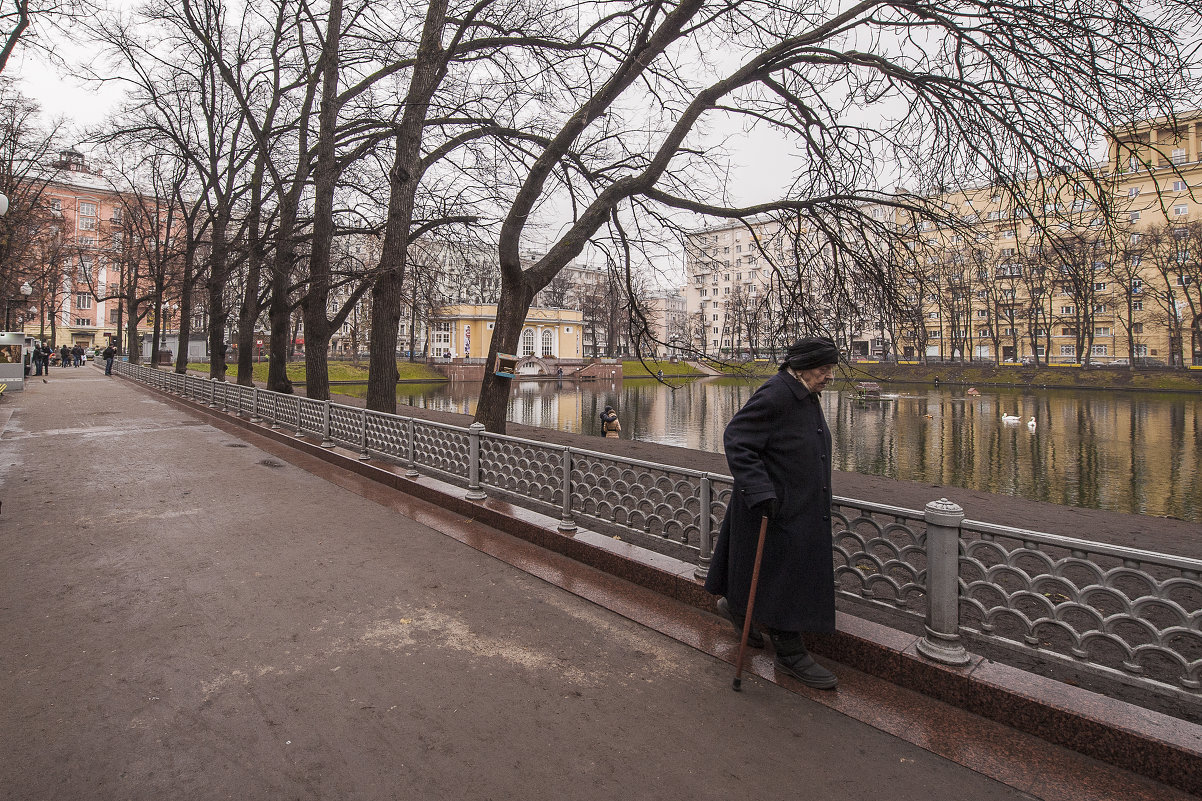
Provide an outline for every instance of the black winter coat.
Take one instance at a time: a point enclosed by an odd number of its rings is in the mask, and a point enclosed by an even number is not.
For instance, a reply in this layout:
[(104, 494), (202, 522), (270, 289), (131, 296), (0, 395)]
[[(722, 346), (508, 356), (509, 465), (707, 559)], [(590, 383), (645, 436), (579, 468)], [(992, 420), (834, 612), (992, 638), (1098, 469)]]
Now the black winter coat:
[(753, 617), (760, 625), (783, 631), (832, 632), (835, 624), (831, 513), (831, 437), (817, 396), (783, 370), (765, 382), (731, 420), (724, 433), (725, 452), (735, 486), (714, 551), (706, 585), (709, 592), (726, 597), (732, 608), (740, 612), (746, 609), (761, 518), (750, 510), (759, 503), (776, 497), (781, 508), (768, 527)]

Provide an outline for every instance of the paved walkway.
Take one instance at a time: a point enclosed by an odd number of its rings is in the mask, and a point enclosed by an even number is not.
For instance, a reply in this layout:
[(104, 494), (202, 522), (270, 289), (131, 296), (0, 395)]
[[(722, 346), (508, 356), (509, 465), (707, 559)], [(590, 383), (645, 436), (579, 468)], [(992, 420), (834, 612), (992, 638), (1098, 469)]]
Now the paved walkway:
[(1188, 798), (1183, 794), (844, 669), (839, 693), (798, 692), (752, 676), (738, 695), (730, 690), (731, 666), (690, 645), (697, 610), (655, 604), (663, 633), (631, 621), (642, 596), (579, 566), (377, 485), (320, 469), (275, 443), (211, 425), (139, 387), (91, 367), (59, 370), (0, 401), (0, 675), (0, 799), (795, 799), (843, 799)]

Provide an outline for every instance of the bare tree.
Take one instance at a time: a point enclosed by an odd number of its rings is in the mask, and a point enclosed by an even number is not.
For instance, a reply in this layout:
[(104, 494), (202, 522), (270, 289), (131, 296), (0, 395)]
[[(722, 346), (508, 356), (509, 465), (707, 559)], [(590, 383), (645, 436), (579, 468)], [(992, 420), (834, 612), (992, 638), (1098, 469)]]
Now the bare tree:
[[(939, 3), (921, 8), (868, 1), (829, 11), (812, 3), (634, 3), (623, 25), (608, 30), (607, 59), (590, 63), (590, 83), (563, 87), (542, 119), (548, 143), (535, 147), (500, 229), (501, 305), (477, 416), (490, 430), (503, 431), (509, 381), (491, 370), (495, 354), (515, 347), (530, 300), (621, 209), (648, 214), (665, 208), (741, 219), (782, 209), (801, 215), (825, 238), (834, 276), (855, 268), (877, 283), (886, 270), (862, 257), (863, 242), (892, 235), (865, 215), (868, 203), (907, 208), (936, 219), (945, 213), (922, 200), (949, 176), (992, 182), (1015, 194), (1042, 173), (1085, 171), (1089, 161), (1080, 141), (1111, 130), (1135, 109), (1167, 111), (1187, 86), (1186, 60), (1169, 26), (1180, 23), (1192, 32), (1198, 23), (1183, 10), (1173, 19), (1152, 19), (1118, 3), (1095, 17), (1053, 4)], [(711, 182), (698, 180), (705, 167), (694, 130), (705, 115), (717, 110), (787, 131), (802, 145), (797, 184), (778, 202), (751, 207), (716, 203), (703, 195)], [(572, 197), (573, 221), (536, 264), (524, 270), (517, 255), (534, 210), (556, 192)], [(720, 34), (740, 62), (711, 81), (695, 83), (681, 67), (688, 46), (702, 50)], [(649, 136), (622, 129), (619, 110), (634, 105), (633, 96), (654, 96), (658, 128)], [(875, 167), (883, 156), (893, 159), (916, 184), (911, 196), (876, 190)], [(905, 110), (891, 123), (872, 130), (861, 125), (865, 107), (887, 99)]]

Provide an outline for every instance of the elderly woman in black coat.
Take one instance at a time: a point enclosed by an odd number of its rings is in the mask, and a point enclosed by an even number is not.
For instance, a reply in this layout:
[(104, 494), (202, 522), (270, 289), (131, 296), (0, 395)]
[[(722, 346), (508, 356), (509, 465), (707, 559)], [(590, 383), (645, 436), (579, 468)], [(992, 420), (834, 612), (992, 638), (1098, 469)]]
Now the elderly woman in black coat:
[[(833, 632), (835, 616), (831, 528), (831, 438), (819, 401), (819, 394), (831, 379), (840, 354), (829, 338), (804, 338), (790, 347), (777, 374), (764, 383), (725, 428), (724, 447), (735, 485), (714, 553), (705, 589), (721, 597), (718, 610), (741, 631), (749, 594), (760, 523), (765, 516), (769, 521), (753, 613), (755, 621), (767, 629), (776, 651), (776, 667), (811, 687), (834, 689), (838, 679), (809, 656), (800, 632)], [(763, 637), (753, 629), (748, 644), (762, 648)]]

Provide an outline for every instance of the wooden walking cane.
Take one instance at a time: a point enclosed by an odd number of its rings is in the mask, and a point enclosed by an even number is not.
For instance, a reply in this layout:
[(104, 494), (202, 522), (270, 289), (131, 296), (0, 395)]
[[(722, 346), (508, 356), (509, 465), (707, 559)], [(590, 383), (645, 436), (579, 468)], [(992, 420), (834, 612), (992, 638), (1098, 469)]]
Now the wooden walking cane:
[(736, 661), (736, 670), (732, 685), (733, 691), (741, 691), (741, 676), (751, 625), (764, 546), (769, 522), (769, 517), (765, 515), (761, 520), (748, 600), (745, 613), (742, 635)]

